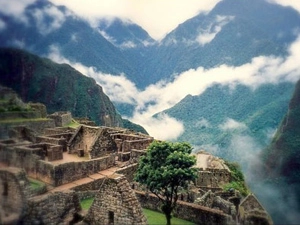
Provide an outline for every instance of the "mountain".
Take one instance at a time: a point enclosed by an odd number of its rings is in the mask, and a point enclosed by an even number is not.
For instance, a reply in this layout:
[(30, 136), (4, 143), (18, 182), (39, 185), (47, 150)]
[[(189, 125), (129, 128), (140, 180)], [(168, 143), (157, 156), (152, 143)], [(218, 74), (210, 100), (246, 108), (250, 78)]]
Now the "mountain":
[(98, 70), (104, 73), (117, 74), (125, 73), (128, 78), (136, 83), (140, 82), (138, 74), (132, 66), (128, 59), (120, 49), (114, 45), (101, 35), (98, 29), (92, 27), (89, 23), (82, 19), (66, 8), (62, 6), (56, 6), (49, 2), (39, 0), (28, 6), (21, 18), (0, 13), (0, 20), (4, 22), (4, 29), (0, 29), (0, 46), (5, 47), (10, 46), (22, 48), (41, 56), (47, 56), (54, 51), (52, 49), (57, 49), (62, 56), (74, 62), (79, 62), (85, 66), (94, 67)]
[(40, 102), (46, 105), (49, 113), (60, 111), (70, 111), (76, 117), (88, 117), (99, 125), (118, 126), (123, 125), (121, 116), (117, 112), (107, 96), (103, 92), (102, 88), (96, 84), (94, 79), (84, 76), (73, 68), (66, 64), (57, 64), (48, 59), (39, 57), (30, 53), (16, 49), (4, 48), (0, 50), (0, 73), (1, 79), (0, 83), (4, 86), (10, 87), (19, 94), (23, 101), (27, 102), (31, 101), (36, 102)]
[[(200, 14), (184, 22), (166, 36), (163, 40), (155, 42), (141, 27), (131, 22), (115, 18), (99, 20), (97, 25), (93, 27), (88, 23), (63, 6), (56, 6), (47, 1), (37, 1), (27, 7), (21, 18), (1, 13), (0, 18), (5, 24), (0, 31), (0, 46), (20, 46), (35, 54), (47, 56), (56, 48), (61, 55), (73, 61), (79, 62), (87, 66), (91, 66), (104, 73), (117, 74), (123, 73), (141, 89), (162, 79), (172, 80), (174, 75), (193, 68), (203, 67), (207, 69), (224, 64), (235, 66), (250, 62), (253, 57), (264, 55), (286, 57), (288, 46), (297, 38), (297, 32), (300, 28), (300, 14), (291, 8), (285, 7), (263, 0), (222, 0), (211, 11), (205, 14)], [(221, 147), (231, 145), (230, 134), (224, 132), (220, 133), (218, 126), (229, 118), (245, 124), (250, 130), (243, 130), (244, 134), (257, 137), (259, 144), (266, 144), (269, 139), (260, 138), (258, 134), (262, 134), (269, 129), (275, 129), (284, 113), (282, 109), (287, 103), (293, 88), (292, 84), (284, 84), (283, 94), (279, 96), (280, 101), (271, 105), (264, 101), (265, 105), (260, 104), (260, 98), (270, 94), (277, 97), (282, 91), (279, 84), (263, 86), (261, 94), (251, 91), (245, 86), (240, 86), (234, 91), (224, 89), (220, 92), (220, 87), (212, 86), (208, 91), (210, 97), (188, 96), (173, 109), (167, 112), (179, 119), (187, 126), (186, 131), (181, 138), (196, 144), (202, 144), (212, 140)], [(204, 132), (196, 130), (201, 134), (201, 138), (188, 134), (192, 129), (192, 125), (187, 115), (178, 115), (175, 111), (179, 111), (183, 104), (185, 108), (195, 108), (194, 102), (212, 103), (208, 106), (203, 106), (199, 112), (194, 118), (200, 117), (209, 118), (209, 107), (218, 103), (223, 104), (220, 94), (226, 98), (229, 105), (244, 115), (239, 115), (216, 106), (220, 110), (214, 113), (218, 115), (223, 112), (218, 122)], [(117, 107), (121, 114), (129, 116), (134, 109), (132, 105), (117, 103)], [(258, 125), (258, 115), (263, 115), (260, 120), (265, 121), (274, 117), (274, 122), (261, 123), (267, 126)], [(253, 103), (251, 108), (242, 100), (243, 96)], [(268, 105), (272, 111), (261, 110), (260, 106), (264, 107)], [(235, 104), (230, 103), (235, 99), (241, 99)], [(274, 116), (271, 112), (279, 106)], [(198, 141), (205, 138), (209, 141)], [(273, 102), (271, 95), (268, 99)], [(266, 137), (265, 133), (260, 137)]]
[(264, 150), (263, 155), (265, 168), (265, 172), (267, 176), (273, 178), (280, 177), (284, 177), (287, 183), (292, 184), (296, 183), (300, 186), (300, 81), (297, 82), (293, 96), (290, 101), (287, 111), (270, 145)]
[(220, 2), (207, 14), (200, 14), (186, 21), (173, 30), (162, 41), (154, 41), (143, 28), (127, 20), (115, 18), (100, 19), (94, 28), (87, 22), (63, 6), (57, 6), (47, 1), (39, 0), (28, 6), (20, 19), (0, 12), (0, 20), (5, 24), (0, 31), (0, 46), (10, 46), (21, 47), (35, 54), (46, 56), (58, 48), (60, 54), (74, 62), (79, 62), (86, 66), (94, 67), (101, 72), (117, 75), (123, 73), (141, 89), (162, 79), (172, 80), (174, 74), (178, 74), (184, 71), (200, 67), (211, 68), (223, 64), (236, 66), (249, 62), (254, 57), (262, 55), (286, 55), (286, 46), (296, 39), (297, 35), (295, 31), (300, 29), (300, 15), (293, 9), (274, 4), (264, 0), (224, 0)]
[(266, 207), (269, 213), (270, 213), (275, 224), (299, 224), (300, 198), (300, 81), (298, 81), (291, 99), (288, 106), (286, 108), (285, 115), (278, 128), (270, 144), (265, 148), (261, 152), (254, 162), (250, 171), (251, 175), (251, 189), (256, 193), (260, 200)]
[(122, 20), (118, 18), (110, 18), (108, 19), (104, 18), (99, 21), (98, 29), (102, 35), (114, 45), (124, 50), (134, 48), (139, 48), (154, 44), (155, 40), (151, 38), (147, 32), (143, 28), (136, 24), (128, 20)]
[(195, 146), (200, 146), (214, 152), (217, 155), (227, 159), (240, 161), (241, 154), (237, 154), (238, 151), (246, 151), (238, 148), (251, 147), (246, 145), (238, 144), (241, 141), (246, 138), (250, 140), (254, 143), (252, 147), (257, 149), (247, 149), (250, 151), (254, 151), (259, 148), (268, 144), (270, 140), (270, 131), (274, 131), (278, 126), (284, 115), (294, 88), (294, 84), (286, 82), (287, 83), (269, 84), (263, 85), (253, 90), (249, 87), (242, 85), (238, 85), (234, 88), (224, 85), (215, 85), (209, 88), (203, 93), (197, 96), (187, 96), (177, 104), (163, 113), (175, 118), (183, 123), (185, 128), (184, 133), (177, 139), (181, 141), (187, 140)]
[(179, 74), (190, 69), (195, 69), (201, 66), (207, 69), (223, 64), (235, 66), (241, 65), (251, 61), (251, 58), (262, 55), (273, 55), (277, 56), (286, 54), (286, 46), (297, 38), (297, 34), (293, 31), (300, 29), (300, 17), (299, 13), (291, 8), (284, 7), (262, 0), (223, 0), (216, 5), (208, 14), (200, 14), (184, 22), (171, 32), (158, 44), (154, 48), (150, 53), (148, 62), (144, 70), (146, 83), (152, 83), (162, 79), (169, 79), (174, 74)]

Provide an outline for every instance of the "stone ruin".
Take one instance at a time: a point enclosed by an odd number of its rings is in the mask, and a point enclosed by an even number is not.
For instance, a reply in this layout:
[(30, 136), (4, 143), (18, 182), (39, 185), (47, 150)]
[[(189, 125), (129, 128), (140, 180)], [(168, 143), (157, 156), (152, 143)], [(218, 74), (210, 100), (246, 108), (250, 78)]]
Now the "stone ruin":
[[(34, 196), (23, 194), (25, 200), (19, 204), (25, 206), (25, 212), (16, 212), (14, 217), (20, 219), (28, 224), (38, 221), (45, 223), (49, 222), (50, 218), (54, 218), (57, 223), (69, 221), (68, 222), (83, 224), (100, 224), (99, 220), (114, 224), (146, 224), (145, 219), (141, 211), (141, 206), (159, 211), (160, 207), (155, 196), (150, 197), (145, 191), (141, 191), (133, 181), (133, 176), (138, 158), (143, 155), (146, 149), (153, 139), (147, 135), (132, 132), (122, 128), (96, 127), (81, 125), (77, 128), (59, 127), (45, 129), (42, 136), (36, 136), (35, 143), (25, 140), (8, 139), (0, 141), (0, 160), (2, 167), (8, 168), (15, 167), (22, 168), (23, 173), (33, 178), (44, 182), (47, 186), (45, 193)], [(250, 196), (244, 199), (240, 205), (241, 197), (236, 193), (223, 193), (221, 186), (230, 181), (230, 171), (222, 160), (202, 151), (197, 154), (198, 178), (187, 193), (181, 195), (175, 215), (181, 218), (191, 220), (197, 224), (201, 224), (200, 220), (205, 220), (205, 224), (232, 224), (237, 220), (242, 224), (249, 224), (249, 221), (267, 221), (266, 224), (273, 224), (263, 207), (249, 207), (248, 201), (256, 202)], [(82, 193), (94, 191), (95, 200), (89, 211), (84, 213), (78, 205)], [(39, 208), (60, 208), (41, 215)], [(128, 195), (128, 205), (124, 201), (122, 191)], [(20, 190), (29, 190), (19, 185)], [(133, 198), (135, 192), (138, 199)], [(27, 184), (26, 180), (20, 183)], [(2, 216), (6, 220), (10, 219)]]
[[(122, 128), (100, 127), (81, 125), (76, 128), (61, 127), (71, 122), (72, 118), (68, 112), (55, 113), (46, 118), (44, 107), (39, 104), (34, 106), (46, 120), (11, 125), (0, 125), (0, 132), (6, 132), (0, 138), (0, 193), (0, 224), (52, 224), (147, 224), (146, 219), (142, 213), (141, 206), (160, 211), (160, 205), (156, 197), (150, 194), (133, 181), (134, 175), (139, 157), (144, 154), (146, 149), (153, 140), (150, 136), (128, 130)], [(272, 224), (272, 222), (264, 209), (253, 195), (247, 197), (243, 199), (235, 192), (230, 193), (222, 191), (222, 185), (230, 182), (230, 171), (222, 161), (222, 160), (202, 151), (197, 154), (198, 177), (187, 193), (182, 193), (176, 209), (174, 215), (180, 218), (187, 219), (197, 224), (235, 224), (235, 220), (242, 224)], [(87, 212), (81, 209), (79, 201), (89, 196), (95, 197), (93, 204)], [(29, 178), (43, 183), (42, 187), (36, 190), (31, 187)]]

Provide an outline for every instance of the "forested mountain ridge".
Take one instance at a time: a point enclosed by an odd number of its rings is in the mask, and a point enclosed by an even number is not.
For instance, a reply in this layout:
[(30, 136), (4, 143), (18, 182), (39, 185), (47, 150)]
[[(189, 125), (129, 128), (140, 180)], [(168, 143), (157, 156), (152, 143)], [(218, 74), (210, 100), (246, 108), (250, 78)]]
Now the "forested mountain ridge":
[(0, 20), (4, 21), (5, 27), (0, 30), (0, 47), (11, 46), (24, 49), (40, 56), (47, 56), (52, 53), (56, 48), (62, 56), (73, 62), (79, 62), (84, 65), (90, 67), (94, 67), (104, 73), (119, 74), (126, 73), (127, 77), (134, 82), (139, 82), (139, 77), (134, 69), (128, 59), (121, 50), (110, 42), (100, 34), (98, 30), (94, 28), (85, 20), (75, 14), (64, 6), (56, 6), (50, 2), (38, 0), (26, 8), (21, 19), (0, 12)]
[(257, 195), (262, 202), (267, 208), (270, 213), (275, 224), (298, 224), (299, 220), (300, 202), (300, 79), (296, 85), (293, 95), (285, 111), (285, 115), (271, 141), (259, 154), (256, 159), (253, 160), (251, 168), (248, 172), (250, 175), (251, 188)]
[(209, 88), (199, 96), (188, 96), (173, 107), (162, 112), (183, 122), (185, 128), (184, 132), (177, 140), (187, 140), (195, 146), (200, 146), (214, 151), (216, 155), (229, 159), (239, 161), (242, 154), (236, 154), (241, 146), (234, 142), (238, 139), (249, 138), (256, 149), (247, 149), (250, 151), (255, 151), (269, 143), (272, 133), (278, 126), (284, 115), (294, 89), (294, 84), (287, 82), (274, 85), (268, 84), (262, 86), (254, 90), (249, 87), (243, 85), (239, 85), (232, 90), (228, 86), (216, 85)]
[(178, 74), (190, 69), (195, 69), (201, 66), (207, 69), (224, 64), (229, 65), (238, 66), (251, 61), (251, 58), (262, 55), (272, 55), (277, 56), (286, 54), (286, 46), (297, 38), (297, 34), (294, 31), (300, 28), (300, 17), (299, 13), (291, 8), (284, 7), (262, 0), (255, 0), (251, 1), (247, 0), (240, 1), (230, 0), (222, 0), (211, 11), (206, 14), (200, 14), (184, 22), (171, 32), (150, 52), (149, 59), (145, 68), (146, 79), (149, 79), (148, 83), (157, 81), (161, 79), (167, 79), (174, 74)]
[(96, 84), (95, 80), (83, 75), (67, 64), (57, 64), (48, 59), (39, 57), (30, 53), (15, 49), (7, 48), (2, 48), (0, 51), (0, 68), (1, 84), (11, 88), (16, 91), (25, 102), (34, 101), (40, 102), (46, 105), (50, 114), (56, 111), (70, 111), (76, 117), (88, 117), (98, 124), (114, 126), (123, 126), (121, 117), (117, 112), (107, 96), (103, 92), (102, 88)]
[(24, 102), (40, 102), (46, 105), (49, 113), (60, 111), (70, 111), (74, 117), (87, 117), (95, 122), (99, 125), (118, 127), (126, 127), (146, 133), (142, 127), (134, 124), (127, 120), (123, 122), (121, 117), (110, 100), (103, 92), (102, 87), (97, 84), (93, 78), (87, 77), (82, 74), (67, 64), (57, 64), (46, 58), (42, 58), (22, 50), (10, 48), (0, 48), (0, 81), (1, 85), (9, 87), (18, 93)]
[(286, 182), (291, 184), (298, 183), (300, 188), (300, 81), (298, 81), (294, 92), (289, 104), (288, 109), (271, 143), (263, 152), (263, 154), (265, 169), (264, 169), (266, 176), (273, 178), (280, 177), (285, 177)]
[(38, 0), (26, 8), (22, 19), (0, 12), (0, 18), (5, 24), (4, 28), (0, 30), (0, 45), (20, 47), (38, 55), (47, 56), (56, 48), (61, 55), (73, 62), (78, 62), (89, 67), (94, 67), (101, 72), (117, 75), (124, 73), (128, 79), (135, 83), (140, 89), (163, 79), (172, 79), (173, 75), (191, 69), (200, 67), (209, 68), (224, 64), (237, 66), (248, 62), (254, 57), (261, 55), (286, 55), (286, 46), (297, 38), (295, 30), (300, 29), (300, 15), (295, 10), (268, 2), (264, 0), (248, 0), (242, 1), (226, 0), (220, 1), (208, 14), (200, 14), (181, 24), (160, 41), (154, 41), (143, 28), (129, 21), (124, 21), (118, 18), (108, 19), (100, 19), (94, 28), (85, 20), (81, 18), (63, 6), (57, 6), (48, 1), (42, 1)]

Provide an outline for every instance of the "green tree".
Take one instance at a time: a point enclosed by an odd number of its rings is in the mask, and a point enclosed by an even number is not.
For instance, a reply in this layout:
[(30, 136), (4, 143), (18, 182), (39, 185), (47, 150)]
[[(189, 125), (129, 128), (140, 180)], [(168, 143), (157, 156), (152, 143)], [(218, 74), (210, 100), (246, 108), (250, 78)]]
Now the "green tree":
[(166, 217), (167, 225), (171, 225), (171, 214), (176, 205), (178, 198), (180, 189), (186, 189), (189, 183), (197, 178), (197, 169), (192, 167), (196, 164), (196, 158), (190, 154), (192, 149), (189, 143), (174, 143), (163, 141), (154, 141), (148, 148), (145, 155), (141, 157), (138, 168), (135, 175), (135, 180), (144, 185), (154, 194), (158, 197), (162, 204), (162, 210)]

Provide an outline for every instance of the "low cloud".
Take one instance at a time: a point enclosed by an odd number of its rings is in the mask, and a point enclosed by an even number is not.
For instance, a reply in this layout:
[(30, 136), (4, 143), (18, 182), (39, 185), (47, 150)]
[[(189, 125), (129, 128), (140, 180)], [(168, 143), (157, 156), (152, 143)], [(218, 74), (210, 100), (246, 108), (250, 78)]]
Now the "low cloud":
[[(119, 102), (124, 102), (132, 105), (136, 108), (134, 114), (129, 119), (146, 127), (148, 126), (146, 122), (151, 120), (150, 118), (155, 114), (171, 107), (177, 103), (187, 95), (198, 95), (202, 93), (209, 87), (215, 84), (229, 85), (232, 89), (238, 84), (243, 84), (249, 86), (254, 89), (263, 84), (270, 83), (276, 83), (285, 81), (296, 82), (300, 77), (300, 67), (298, 62), (300, 57), (300, 40), (299, 38), (289, 47), (289, 54), (286, 58), (270, 56), (269, 57), (263, 56), (253, 58), (251, 62), (237, 67), (222, 65), (218, 67), (206, 70), (201, 67), (186, 71), (174, 77), (172, 82), (161, 81), (155, 84), (150, 85), (144, 90), (139, 90), (134, 83), (128, 80), (124, 74), (118, 75), (104, 74), (91, 67), (89, 68), (79, 63), (69, 61), (61, 57), (59, 51), (59, 47), (52, 46), (49, 57), (60, 63), (65, 62), (70, 64), (85, 75), (92, 77), (101, 85), (106, 93), (112, 101)], [(157, 129), (151, 128), (150, 135), (162, 140), (161, 131), (157, 125)], [(173, 132), (179, 135), (182, 131), (182, 126), (176, 126), (179, 132)], [(228, 125), (234, 126), (234, 122), (229, 120)], [(180, 121), (175, 122), (180, 124)], [(175, 121), (167, 120), (171, 122)]]
[(4, 21), (0, 19), (0, 32), (6, 28), (6, 23)]
[(222, 27), (235, 18), (231, 16), (222, 16), (218, 15), (217, 17), (216, 15), (215, 21), (214, 21), (208, 25), (206, 29), (204, 29), (200, 30), (200, 32), (196, 40), (201, 46), (203, 46), (211, 42), (215, 37), (222, 29)]
[(241, 130), (247, 129), (247, 126), (243, 123), (241, 123), (230, 118), (227, 118), (226, 122), (220, 125), (219, 126), (220, 129), (225, 131), (232, 130), (239, 130), (243, 129)]
[(150, 117), (145, 117), (145, 115), (141, 113), (137, 113), (131, 118), (135, 123), (142, 124), (143, 127), (147, 130), (149, 134), (153, 134), (154, 137), (161, 140), (174, 140), (184, 132), (184, 127), (182, 123), (176, 119), (162, 113), (157, 116), (156, 118)]
[(195, 123), (195, 127), (202, 127), (207, 128), (211, 127), (211, 126), (210, 122), (206, 119), (205, 118), (201, 118), (201, 120), (200, 120)]
[(65, 5), (76, 13), (94, 24), (100, 18), (105, 17), (109, 18), (114, 17), (118, 17), (126, 20), (130, 20), (142, 26), (149, 34), (152, 38), (159, 40), (163, 38), (166, 34), (177, 27), (181, 23), (195, 16), (200, 12), (209, 11), (221, 0), (189, 0), (188, 4), (182, 0), (163, 0), (165, 1), (157, 0), (138, 0), (140, 1), (132, 0), (113, 0), (107, 1), (91, 0), (87, 0), (83, 2), (80, 0), (52, 0), (50, 1), (58, 5)]
[(51, 5), (49, 5), (42, 9), (36, 9), (32, 11), (32, 14), (36, 21), (36, 23), (40, 33), (43, 35), (46, 35), (58, 29), (62, 26), (66, 19), (66, 15), (56, 7)]
[(267, 0), (268, 2), (273, 3), (280, 4), (280, 5), (292, 7), (299, 12), (300, 12), (300, 1), (290, 0)]
[(12, 16), (15, 20), (25, 23), (23, 24), (28, 24), (28, 20), (24, 13), (24, 12), (27, 7), (28, 6), (36, 1), (37, 0), (21, 0), (23, 1), (17, 0), (0, 0), (0, 12), (4, 14), (5, 15)]

